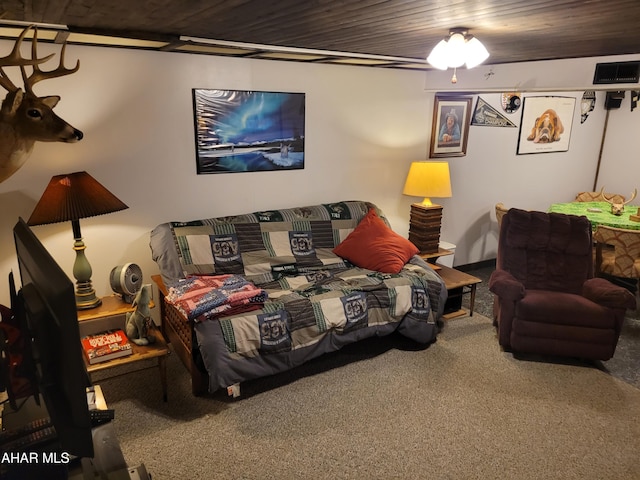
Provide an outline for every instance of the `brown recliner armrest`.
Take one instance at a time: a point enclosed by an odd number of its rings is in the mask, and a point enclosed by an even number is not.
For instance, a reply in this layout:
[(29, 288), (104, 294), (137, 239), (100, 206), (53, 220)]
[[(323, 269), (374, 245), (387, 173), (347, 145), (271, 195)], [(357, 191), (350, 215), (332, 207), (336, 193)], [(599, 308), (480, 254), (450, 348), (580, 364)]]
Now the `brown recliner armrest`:
[(605, 279), (596, 277), (586, 280), (583, 285), (582, 294), (584, 297), (602, 306), (613, 308), (617, 308), (636, 309), (636, 298), (630, 291), (625, 288), (616, 285)]
[(498, 269), (493, 272), (489, 280), (489, 290), (502, 299), (514, 302), (524, 297), (525, 293), (525, 289), (523, 284), (507, 271)]

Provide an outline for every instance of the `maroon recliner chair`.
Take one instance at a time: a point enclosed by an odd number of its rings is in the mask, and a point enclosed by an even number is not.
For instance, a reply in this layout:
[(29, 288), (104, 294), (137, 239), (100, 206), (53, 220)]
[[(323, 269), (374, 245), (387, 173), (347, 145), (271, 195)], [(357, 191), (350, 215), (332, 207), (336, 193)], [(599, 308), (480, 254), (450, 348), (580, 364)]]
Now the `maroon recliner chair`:
[(504, 216), (499, 239), (496, 269), (490, 277), (489, 288), (497, 297), (496, 317), (494, 321), (498, 330), (499, 344), (507, 351), (589, 359), (608, 360), (614, 355), (626, 309), (636, 309), (636, 297), (627, 290), (601, 278), (593, 278), (593, 249), (591, 225), (587, 217), (530, 211), (512, 208)]

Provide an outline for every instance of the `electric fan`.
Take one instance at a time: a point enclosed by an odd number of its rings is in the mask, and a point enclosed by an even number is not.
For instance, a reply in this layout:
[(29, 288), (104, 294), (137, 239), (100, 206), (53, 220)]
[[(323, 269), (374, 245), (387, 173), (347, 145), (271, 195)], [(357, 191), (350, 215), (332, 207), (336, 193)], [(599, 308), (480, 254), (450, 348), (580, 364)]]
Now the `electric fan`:
[(117, 266), (113, 268), (110, 274), (110, 284), (113, 291), (121, 295), (125, 302), (132, 303), (138, 291), (141, 289), (142, 285), (143, 277), (141, 269), (137, 264), (131, 263), (125, 263), (127, 264)]

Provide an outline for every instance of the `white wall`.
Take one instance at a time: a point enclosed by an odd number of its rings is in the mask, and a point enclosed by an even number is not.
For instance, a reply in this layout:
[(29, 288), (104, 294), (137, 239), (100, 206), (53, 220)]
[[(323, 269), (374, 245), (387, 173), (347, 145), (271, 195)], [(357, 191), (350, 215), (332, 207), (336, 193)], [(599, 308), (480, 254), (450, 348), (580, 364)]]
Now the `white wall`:
[[(366, 199), (383, 207), (395, 229), (406, 233), (410, 200), (400, 194), (410, 161), (425, 158), (426, 130), (430, 116), (421, 73), (392, 70), (377, 71), (360, 67), (308, 65), (181, 54), (70, 46), (67, 50), (67, 63), (78, 57), (82, 66), (77, 74), (37, 84), (36, 93), (63, 96), (55, 111), (86, 134), (78, 144), (39, 143), (27, 163), (13, 176), (0, 185), (0, 274), (4, 276), (11, 269), (17, 270), (11, 230), (19, 215), (27, 219), (52, 176), (84, 169), (131, 207), (127, 210), (81, 221), (87, 256), (93, 268), (93, 283), (99, 296), (111, 293), (107, 278), (113, 266), (131, 261), (141, 265), (147, 281), (157, 270), (148, 248), (149, 231), (160, 222), (192, 219), (350, 199)], [(192, 99), (192, 88), (212, 88), (306, 92), (306, 140), (305, 169), (293, 171), (207, 175), (196, 175)], [(71, 228), (68, 223), (34, 227), (35, 232), (70, 277), (74, 257)], [(8, 289), (0, 285), (0, 303), (8, 304)], [(9, 50), (12, 44), (0, 41), (0, 52)]]
[[(547, 93), (529, 93), (524, 96), (556, 95), (577, 97), (569, 148), (569, 152), (520, 155), (516, 154), (520, 128), (470, 126), (467, 156), (449, 158), (452, 181), (453, 198), (437, 200), (444, 206), (441, 238), (457, 245), (455, 264), (460, 265), (496, 257), (498, 231), (494, 210), (495, 203), (503, 202), (506, 206), (545, 211), (552, 203), (572, 201), (578, 191), (592, 190), (600, 145), (604, 114), (602, 105), (604, 94), (597, 94), (598, 108), (593, 111), (584, 124), (580, 124), (580, 100), (582, 92), (551, 92)], [(474, 96), (474, 108), (478, 96), (502, 113), (500, 94), (487, 93)], [(521, 110), (505, 116), (519, 127)]]
[[(400, 194), (411, 161), (427, 159), (433, 107), (433, 90), (429, 88), (430, 74), (359, 67), (317, 65), (90, 47), (70, 46), (67, 51), (67, 63), (78, 57), (82, 65), (76, 74), (40, 83), (35, 87), (38, 94), (58, 94), (63, 97), (55, 112), (84, 132), (86, 137), (78, 144), (39, 143), (23, 168), (0, 185), (0, 276), (17, 269), (11, 230), (19, 215), (27, 219), (52, 175), (86, 170), (131, 207), (126, 211), (80, 221), (92, 267), (94, 285), (99, 295), (109, 294), (108, 275), (113, 266), (131, 261), (141, 265), (147, 282), (157, 270), (148, 247), (148, 233), (157, 223), (359, 198), (375, 202), (385, 211), (396, 231), (406, 236), (410, 204), (417, 199)], [(466, 157), (450, 158), (453, 198), (440, 200), (444, 207), (442, 238), (457, 245), (456, 265), (494, 258), (497, 241), (493, 205), (499, 200), (513, 207), (545, 209), (550, 203), (570, 200), (578, 190), (591, 190), (604, 122), (603, 94), (599, 94), (597, 107), (585, 124), (580, 125), (578, 97), (569, 153), (516, 156), (518, 129), (471, 126)], [(196, 175), (191, 88), (250, 89), (306, 93), (306, 169), (284, 172)], [(601, 176), (608, 190), (625, 192), (634, 187), (635, 164), (623, 167), (630, 175), (616, 176), (617, 164), (635, 158), (632, 143), (640, 122), (640, 114), (628, 114), (627, 99), (622, 109), (611, 112), (608, 137)], [(70, 224), (35, 226), (34, 231), (70, 276), (74, 257)], [(499, 93), (487, 93), (479, 96), (499, 108)], [(0, 280), (0, 303), (8, 304), (8, 291)], [(10, 51), (12, 43), (0, 41), (0, 52)], [(41, 54), (57, 50), (51, 45), (42, 45)], [(530, 74), (526, 64), (519, 65), (523, 78)], [(508, 117), (519, 126), (519, 113)], [(459, 71), (459, 83), (463, 84), (466, 71)]]
[[(507, 206), (545, 211), (551, 203), (571, 201), (579, 191), (593, 191), (601, 145), (602, 155), (596, 189), (606, 186), (607, 191), (619, 192), (629, 197), (634, 188), (640, 187), (640, 162), (634, 161), (634, 140), (640, 127), (640, 109), (630, 112), (630, 94), (628, 90), (619, 110), (610, 110), (605, 134), (605, 90), (639, 89), (638, 84), (593, 86), (592, 82), (596, 64), (602, 62), (640, 60), (640, 55), (621, 56), (484, 66), (472, 70), (458, 69), (456, 85), (450, 82), (452, 71), (432, 71), (426, 74), (425, 90), (433, 95), (443, 92), (465, 95), (475, 91), (473, 106), (479, 96), (502, 113), (500, 92), (520, 91), (523, 96), (563, 96), (577, 98), (568, 152), (526, 155), (516, 155), (522, 109), (512, 114), (503, 114), (519, 128), (496, 128), (481, 126), (470, 126), (467, 156), (449, 158), (452, 180), (453, 198), (438, 200), (444, 206), (441, 238), (457, 245), (455, 263), (459, 265), (495, 258), (498, 233), (494, 210), (495, 203), (502, 202)], [(584, 123), (580, 123), (580, 103), (584, 90), (601, 89), (596, 92), (596, 106)]]

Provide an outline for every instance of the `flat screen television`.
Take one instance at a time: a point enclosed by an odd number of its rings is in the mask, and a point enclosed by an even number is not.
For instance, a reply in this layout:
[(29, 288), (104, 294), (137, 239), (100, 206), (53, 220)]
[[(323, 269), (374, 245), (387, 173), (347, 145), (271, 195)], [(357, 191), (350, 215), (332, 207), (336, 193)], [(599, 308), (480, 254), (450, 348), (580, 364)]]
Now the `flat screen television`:
[(24, 220), (20, 218), (13, 231), (21, 281), (21, 286), (14, 303), (15, 314), (25, 339), (25, 345), (33, 359), (31, 372), (27, 372), (34, 382), (33, 391), (42, 396), (56, 433), (61, 451), (80, 457), (93, 457), (94, 453), (90, 418), (86, 388), (91, 385), (82, 354), (73, 283), (41, 243)]

